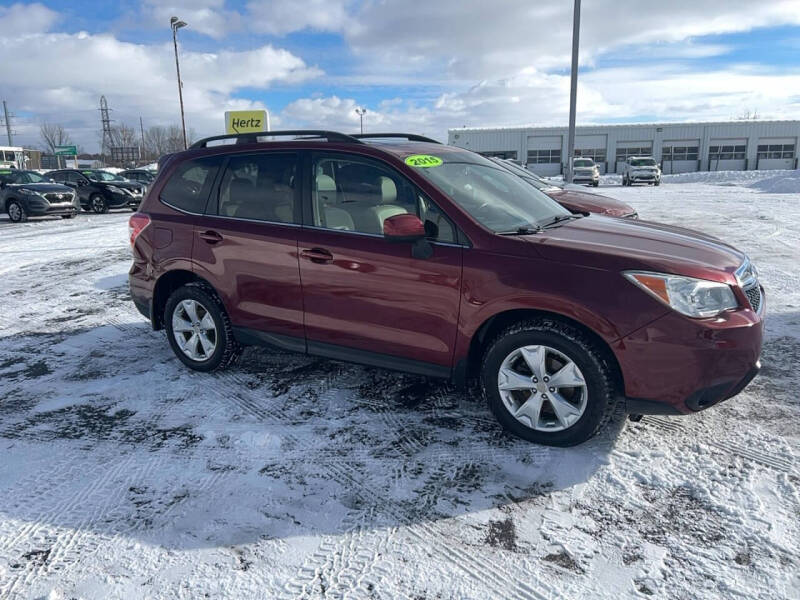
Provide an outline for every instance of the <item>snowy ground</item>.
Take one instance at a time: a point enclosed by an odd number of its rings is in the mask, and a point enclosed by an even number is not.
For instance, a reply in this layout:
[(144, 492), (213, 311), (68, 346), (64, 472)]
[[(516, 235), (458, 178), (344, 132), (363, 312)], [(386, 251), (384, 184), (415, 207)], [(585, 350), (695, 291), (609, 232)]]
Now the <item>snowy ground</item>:
[(602, 436), (580, 447), (566, 450), (538, 447), (504, 436), (480, 402), (439, 382), (325, 360), (253, 349), (230, 371), (209, 376), (188, 371), (173, 357), (162, 332), (152, 332), (130, 303), (125, 286), (129, 257), (125, 213), (13, 224), (0, 221), (0, 598), (438, 598), (797, 598), (800, 587), (800, 370), (800, 192), (800, 186), (769, 181), (786, 174), (717, 175), (702, 182), (667, 177), (661, 187), (622, 188), (609, 178), (598, 190), (633, 204), (643, 217), (703, 229), (747, 250), (759, 268), (768, 293), (768, 326), (762, 373), (741, 396), (705, 413), (685, 418), (648, 417), (636, 424), (618, 419)]

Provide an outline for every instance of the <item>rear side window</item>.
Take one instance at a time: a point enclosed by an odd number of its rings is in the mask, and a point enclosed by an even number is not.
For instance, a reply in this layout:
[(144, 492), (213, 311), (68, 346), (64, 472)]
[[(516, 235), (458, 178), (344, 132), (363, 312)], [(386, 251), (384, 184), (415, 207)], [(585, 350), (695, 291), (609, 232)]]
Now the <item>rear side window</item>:
[(300, 217), (297, 199), (297, 155), (290, 153), (257, 153), (259, 154), (237, 155), (230, 158), (220, 184), (218, 206), (218, 214), (225, 217), (281, 223), (300, 223)]
[(178, 166), (162, 189), (160, 196), (162, 202), (187, 212), (198, 214), (203, 214), (209, 190), (215, 177), (221, 161), (220, 157), (209, 157), (184, 162)]

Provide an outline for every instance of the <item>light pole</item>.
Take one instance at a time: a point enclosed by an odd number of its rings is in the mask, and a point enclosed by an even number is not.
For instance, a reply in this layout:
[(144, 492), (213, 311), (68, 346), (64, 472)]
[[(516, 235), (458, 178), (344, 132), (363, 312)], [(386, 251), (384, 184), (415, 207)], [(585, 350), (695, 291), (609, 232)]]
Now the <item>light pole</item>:
[(170, 25), (172, 30), (175, 55), (176, 68), (178, 84), (179, 98), (181, 114), (182, 129), (184, 149), (188, 148), (186, 133), (184, 110), (182, 95), (182, 85), (179, 65), (177, 45), (177, 30), (188, 25), (183, 21), (179, 20), (175, 15), (170, 20)]
[(359, 115), (360, 119), (360, 133), (362, 134), (364, 133), (363, 124), (363, 118), (366, 113), (367, 113), (367, 109), (360, 107), (355, 108), (355, 112)]
[(581, 0), (574, 0), (573, 27), (572, 52), (571, 72), (570, 105), (568, 144), (567, 171), (565, 175), (565, 181), (571, 183), (573, 179), (573, 158), (575, 142), (576, 106), (578, 69), (579, 47), (580, 15), (580, 10)]

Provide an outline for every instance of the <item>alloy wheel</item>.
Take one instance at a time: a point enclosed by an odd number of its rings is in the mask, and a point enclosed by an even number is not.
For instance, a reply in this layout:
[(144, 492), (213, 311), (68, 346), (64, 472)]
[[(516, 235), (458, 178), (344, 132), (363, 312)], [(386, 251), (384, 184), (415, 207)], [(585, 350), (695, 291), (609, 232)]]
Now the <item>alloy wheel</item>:
[(96, 195), (92, 197), (91, 202), (93, 210), (97, 213), (102, 213), (105, 207), (105, 203), (102, 197)]
[(522, 424), (537, 431), (548, 432), (562, 431), (572, 426), (579, 420), (586, 410), (588, 395), (586, 380), (580, 369), (569, 357), (552, 347), (541, 345), (530, 345), (513, 350), (503, 361), (498, 372), (498, 389), (502, 400), (509, 413)]
[(178, 346), (184, 354), (192, 360), (200, 362), (208, 360), (213, 354), (216, 348), (218, 339), (217, 330), (214, 320), (205, 306), (196, 300), (186, 299), (176, 305), (172, 315), (172, 331)]
[(19, 222), (22, 218), (22, 210), (20, 206), (15, 202), (11, 202), (8, 207), (8, 213), (11, 220), (15, 222)]

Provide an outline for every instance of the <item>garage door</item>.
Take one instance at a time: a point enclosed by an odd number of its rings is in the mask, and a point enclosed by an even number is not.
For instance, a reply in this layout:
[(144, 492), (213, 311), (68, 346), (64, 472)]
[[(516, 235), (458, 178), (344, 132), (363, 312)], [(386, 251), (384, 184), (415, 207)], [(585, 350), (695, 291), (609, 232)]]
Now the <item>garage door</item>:
[(665, 140), (662, 145), (662, 169), (664, 174), (692, 172), (699, 170), (699, 150), (700, 142), (698, 138), (694, 140)]
[(761, 138), (758, 143), (757, 154), (757, 164), (756, 168), (760, 170), (779, 169), (795, 169), (796, 141), (794, 138), (781, 138), (765, 139)]
[(561, 163), (561, 146), (562, 140), (561, 136), (530, 136), (528, 139), (527, 168), (538, 175), (545, 176), (553, 176), (561, 174), (562, 170)]
[(708, 163), (710, 171), (740, 170), (744, 170), (746, 166), (746, 139), (712, 139), (709, 145)]

